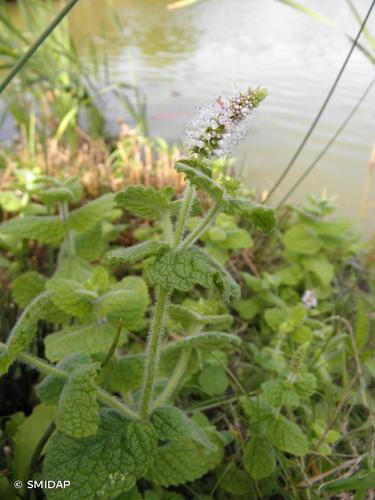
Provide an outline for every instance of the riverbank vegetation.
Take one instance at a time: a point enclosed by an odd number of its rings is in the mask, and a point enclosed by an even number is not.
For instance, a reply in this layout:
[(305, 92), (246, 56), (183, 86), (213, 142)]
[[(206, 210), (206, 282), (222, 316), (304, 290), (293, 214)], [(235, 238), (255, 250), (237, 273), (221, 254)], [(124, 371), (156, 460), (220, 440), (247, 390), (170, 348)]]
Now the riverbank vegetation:
[[(80, 77), (82, 70), (66, 32), (60, 27), (44, 47), (46, 57), (57, 57), (59, 71), (51, 71), (54, 61), (48, 61), (48, 71), (35, 60), (5, 93), (6, 112), (11, 113), (18, 129), (18, 140), (0, 150), (0, 289), (0, 391), (1, 413), (0, 499), (53, 499), (263, 499), (372, 498), (375, 483), (374, 460), (374, 324), (375, 250), (349, 222), (336, 216), (334, 199), (310, 196), (302, 205), (284, 205), (275, 210), (263, 203), (257, 193), (234, 176), (228, 159), (240, 126), (267, 95), (264, 89), (247, 89), (236, 95), (219, 99), (194, 121), (182, 148), (148, 136), (144, 101), (135, 86), (109, 89), (120, 94), (133, 128), (122, 122), (119, 138), (108, 137), (98, 98), (102, 92)], [(2, 54), (10, 67), (30, 40), (4, 16), (0, 16)], [(28, 489), (26, 481), (68, 481), (66, 488), (49, 488), (47, 482)]]

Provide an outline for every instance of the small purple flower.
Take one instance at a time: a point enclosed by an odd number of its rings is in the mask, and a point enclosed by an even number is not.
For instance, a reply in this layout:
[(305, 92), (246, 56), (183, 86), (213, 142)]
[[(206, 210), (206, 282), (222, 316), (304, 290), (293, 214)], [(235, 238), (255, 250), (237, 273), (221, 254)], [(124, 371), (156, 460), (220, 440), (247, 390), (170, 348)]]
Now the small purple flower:
[(311, 309), (317, 307), (318, 303), (318, 301), (315, 292), (312, 290), (306, 290), (303, 295), (302, 297), (302, 301), (305, 306), (309, 309)]

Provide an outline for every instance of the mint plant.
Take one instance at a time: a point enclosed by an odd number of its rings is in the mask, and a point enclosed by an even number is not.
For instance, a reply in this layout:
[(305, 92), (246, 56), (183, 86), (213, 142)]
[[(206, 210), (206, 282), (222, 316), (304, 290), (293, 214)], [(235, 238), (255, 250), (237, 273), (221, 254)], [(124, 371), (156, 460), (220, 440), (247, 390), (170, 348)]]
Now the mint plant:
[[(176, 169), (185, 175), (186, 187), (182, 200), (175, 200), (173, 188), (156, 189), (142, 186), (130, 186), (114, 196), (109, 194), (69, 212), (69, 205), (77, 203), (81, 195), (80, 184), (76, 180), (60, 181), (43, 177), (34, 194), (43, 201), (46, 211), (44, 215), (26, 215), (11, 219), (0, 226), (0, 233), (7, 242), (26, 239), (60, 248), (56, 270), (49, 279), (36, 271), (29, 271), (18, 276), (12, 286), (14, 298), (24, 310), (1, 349), (0, 368), (4, 374), (15, 360), (28, 363), (46, 376), (35, 390), (42, 404), (55, 406), (54, 423), (43, 466), (43, 478), (50, 480), (68, 479), (71, 483), (70, 489), (45, 490), (48, 498), (115, 498), (134, 487), (138, 479), (144, 478), (158, 486), (178, 485), (198, 478), (221, 462), (224, 439), (218, 430), (206, 422), (190, 418), (172, 402), (184, 383), (214, 352), (219, 357), (210, 361), (200, 376), (200, 384), (211, 394), (219, 393), (209, 382), (215, 371), (220, 379), (225, 361), (222, 350), (239, 347), (240, 339), (235, 335), (214, 329), (215, 325), (230, 326), (232, 319), (223, 309), (210, 314), (191, 303), (173, 304), (173, 295), (188, 293), (199, 287), (222, 299), (225, 304), (240, 298), (240, 288), (224, 267), (197, 243), (213, 225), (218, 216), (232, 223), (239, 217), (269, 233), (277, 222), (273, 210), (240, 195), (240, 182), (217, 172), (217, 160), (223, 162), (233, 146), (247, 117), (267, 95), (264, 89), (249, 90), (234, 97), (219, 98), (211, 108), (200, 116), (200, 126), (185, 145), (186, 158), (176, 163)], [(143, 329), (149, 298), (146, 284), (140, 276), (129, 276), (117, 282), (104, 266), (89, 264), (99, 256), (84, 249), (96, 237), (94, 228), (98, 229), (115, 205), (151, 221), (161, 222), (164, 237), (128, 247), (120, 247), (107, 252), (103, 263), (117, 269), (142, 264), (146, 282), (154, 288), (155, 301), (146, 351), (119, 357), (117, 350), (126, 342), (127, 334)], [(30, 353), (41, 319), (53, 325), (54, 331), (45, 338), (45, 354), (49, 362)], [(165, 342), (165, 331), (168, 325), (179, 332), (179, 339)], [(208, 211), (198, 219), (191, 219), (191, 214), (198, 211), (203, 195)], [(247, 244), (252, 240), (239, 228), (236, 233)]]

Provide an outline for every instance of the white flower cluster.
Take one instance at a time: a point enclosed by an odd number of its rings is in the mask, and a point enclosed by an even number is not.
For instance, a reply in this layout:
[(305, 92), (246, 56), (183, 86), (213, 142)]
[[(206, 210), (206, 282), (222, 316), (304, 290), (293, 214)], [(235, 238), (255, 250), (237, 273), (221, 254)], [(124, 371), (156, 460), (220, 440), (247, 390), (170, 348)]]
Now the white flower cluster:
[(238, 142), (246, 134), (246, 120), (252, 111), (267, 96), (267, 90), (259, 89), (238, 93), (236, 95), (223, 97), (219, 96), (214, 103), (205, 108), (201, 108), (196, 118), (194, 119), (186, 133), (186, 139), (184, 145), (184, 149), (195, 158), (205, 158), (209, 159), (226, 157), (230, 156)]

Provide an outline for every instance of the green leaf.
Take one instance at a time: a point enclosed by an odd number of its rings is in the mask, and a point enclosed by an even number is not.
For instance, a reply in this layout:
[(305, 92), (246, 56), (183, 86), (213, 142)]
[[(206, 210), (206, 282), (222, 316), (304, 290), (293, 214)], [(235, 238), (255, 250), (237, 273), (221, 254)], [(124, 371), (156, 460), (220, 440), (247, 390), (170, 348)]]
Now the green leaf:
[(140, 185), (135, 186), (129, 186), (122, 192), (116, 194), (115, 200), (118, 205), (131, 211), (136, 215), (146, 218), (153, 219), (159, 219), (162, 212), (168, 210), (171, 206), (171, 199), (175, 189), (168, 187), (158, 190), (152, 187), (147, 187)]
[(210, 256), (201, 251), (202, 250), (197, 249), (201, 256), (205, 259), (207, 264), (211, 267), (212, 271), (212, 276), (213, 282), (216, 286), (221, 294), (224, 301), (228, 302), (239, 299), (241, 295), (241, 291), (239, 286), (225, 269), (219, 264)]
[(43, 202), (48, 205), (52, 205), (62, 201), (70, 202), (73, 200), (74, 196), (72, 192), (69, 188), (65, 187), (54, 187), (45, 190), (39, 194), (39, 196)]
[(56, 306), (63, 311), (68, 314), (79, 317), (82, 317), (90, 313), (93, 307), (94, 302), (97, 298), (97, 294), (84, 288), (81, 284), (74, 280), (54, 278), (53, 280), (49, 281), (46, 287), (51, 293), (51, 299)]
[(226, 233), (226, 237), (224, 241), (220, 243), (220, 247), (230, 250), (243, 249), (249, 248), (253, 247), (254, 243), (248, 231), (240, 228), (230, 230)]
[(93, 269), (91, 276), (85, 281), (85, 288), (93, 291), (102, 293), (108, 290), (110, 283), (110, 278), (107, 271), (104, 267), (98, 266)]
[[(202, 208), (200, 200), (198, 198), (194, 198), (192, 202), (192, 204), (190, 214), (192, 216), (197, 216), (202, 215)], [(183, 204), (183, 198), (179, 198), (181, 199), (174, 200), (171, 204), (171, 214), (174, 215), (178, 215), (180, 209)]]
[(69, 177), (60, 182), (61, 184), (71, 192), (73, 197), (72, 202), (74, 203), (78, 203), (80, 202), (83, 195), (83, 187), (81, 182), (79, 178), (75, 176), (71, 177)]
[(77, 439), (60, 432), (53, 435), (49, 443), (43, 466), (43, 479), (56, 481), (62, 478), (70, 481), (70, 487), (66, 489), (48, 489), (48, 499), (53, 500), (89, 499), (94, 498), (107, 500), (114, 499), (120, 494), (133, 488), (137, 479), (143, 476), (152, 464), (154, 457), (156, 445), (156, 437), (155, 432), (151, 424), (146, 422), (132, 422), (112, 410), (101, 410), (101, 421), (96, 435)]
[(96, 303), (94, 310), (95, 315), (100, 318), (105, 315), (109, 315), (109, 318), (116, 327), (121, 319), (125, 330), (136, 331), (143, 326), (143, 320), (146, 313), (149, 302), (149, 297), (147, 287), (143, 279), (136, 276), (128, 276), (118, 283), (112, 286), (110, 290), (99, 298)]
[(33, 453), (39, 441), (53, 420), (56, 410), (57, 409), (53, 406), (41, 404), (34, 407), (32, 414), (25, 419), (18, 428), (13, 438), (14, 446), (12, 456), (12, 471), (15, 477), (23, 482), (28, 477), (30, 461)]
[(84, 282), (86, 280), (90, 277), (92, 272), (92, 268), (89, 263), (82, 258), (77, 256), (73, 257), (65, 257), (59, 260), (56, 272), (54, 273), (53, 278), (72, 279), (80, 282)]
[[(36, 393), (39, 399), (44, 403), (51, 405), (57, 405), (59, 401), (60, 395), (66, 382), (66, 379), (52, 375), (47, 375), (36, 387)], [(89, 356), (83, 353), (75, 353), (68, 356), (57, 364), (58, 369), (67, 373), (71, 373), (76, 368), (85, 365), (91, 365), (91, 360)]]
[(287, 230), (283, 237), (283, 242), (287, 250), (291, 252), (299, 254), (308, 255), (316, 254), (320, 249), (322, 245), (316, 234), (314, 230), (308, 226), (302, 224), (298, 224)]
[(99, 406), (96, 399), (96, 387), (94, 382), (97, 372), (96, 365), (84, 365), (76, 368), (72, 371), (62, 390), (60, 398), (55, 422), (57, 429), (65, 433), (70, 436), (79, 438), (91, 436), (97, 433), (99, 422), (99, 416), (98, 414)]
[(7, 373), (10, 367), (16, 359), (15, 356), (6, 351), (0, 354), (0, 376), (1, 376)]
[(194, 332), (199, 326), (220, 324), (222, 326), (228, 326), (233, 322), (233, 318), (231, 315), (227, 314), (210, 315), (208, 316), (200, 314), (194, 310), (182, 305), (170, 304), (168, 311), (169, 319), (173, 324), (173, 328), (186, 333), (191, 331)]
[(143, 380), (143, 375), (145, 359), (144, 354), (132, 354), (118, 358), (107, 365), (100, 376), (101, 384), (105, 386), (108, 390), (115, 392), (127, 392), (141, 387)]
[(339, 440), (340, 439), (342, 435), (340, 432), (333, 430), (329, 430), (326, 435), (326, 439), (327, 443), (332, 444)]
[(185, 164), (181, 162), (178, 162), (175, 167), (178, 172), (185, 174), (185, 179), (189, 180), (191, 184), (195, 186), (196, 188), (205, 192), (214, 199), (218, 202), (221, 203), (223, 200), (225, 192), (222, 186), (221, 186), (205, 173), (202, 171), (189, 165)]
[(264, 316), (267, 323), (273, 331), (277, 332), (288, 333), (292, 332), (296, 327), (301, 325), (306, 317), (307, 313), (306, 308), (301, 304), (296, 304), (298, 305), (288, 308), (287, 307), (281, 308), (275, 308), (267, 309)]
[(264, 289), (268, 289), (269, 287), (267, 282), (261, 278), (260, 277), (256, 277), (248, 273), (242, 271), (241, 275), (246, 284), (249, 289), (255, 292), (259, 292), (263, 290)]
[(315, 393), (317, 385), (317, 379), (313, 374), (305, 372), (300, 372), (297, 377), (297, 379), (294, 383), (295, 389), (299, 397), (303, 399), (307, 399)]
[(172, 441), (158, 448), (155, 455), (155, 459), (148, 473), (147, 477), (155, 484), (167, 487), (181, 484), (198, 479), (215, 467), (221, 459), (220, 454), (211, 452), (206, 448), (191, 440), (185, 439), (186, 440)]
[(237, 215), (250, 222), (256, 227), (267, 233), (271, 232), (275, 227), (277, 220), (274, 209), (265, 206), (246, 199), (228, 198), (225, 210), (226, 213)]
[(171, 323), (173, 325), (172, 329), (179, 331), (185, 332), (194, 331), (198, 326), (202, 324), (202, 316), (195, 311), (187, 307), (180, 305), (170, 304), (168, 310), (168, 316)]
[(0, 498), (1, 498), (9, 500), (18, 500), (20, 492), (18, 490), (16, 495), (14, 488), (9, 479), (4, 476), (0, 476)]
[(3, 209), (4, 211), (9, 212), (17, 212), (21, 209), (22, 205), (22, 200), (15, 192), (11, 191), (4, 191), (0, 192), (0, 205)]
[(159, 439), (166, 441), (166, 440), (179, 441), (185, 438), (189, 438), (198, 443), (208, 448), (214, 448), (203, 429), (200, 428), (193, 420), (189, 419), (187, 415), (177, 408), (172, 406), (165, 406), (157, 409), (152, 415), (151, 419)]
[(220, 488), (224, 491), (233, 495), (238, 496), (247, 496), (251, 488), (251, 481), (248, 474), (239, 468), (233, 465), (224, 470), (224, 474), (220, 476)]
[(61, 219), (57, 216), (27, 216), (14, 218), (0, 225), (0, 234), (2, 234), (20, 239), (36, 240), (41, 243), (51, 244), (54, 245), (59, 243), (65, 235), (66, 229)]
[(78, 232), (88, 231), (93, 226), (102, 221), (106, 218), (107, 214), (114, 206), (114, 195), (110, 193), (89, 202), (81, 207), (74, 210), (69, 214), (67, 221), (67, 225), (69, 229), (73, 229)]
[(281, 325), (281, 330), (287, 332), (292, 330), (303, 323), (307, 315), (307, 310), (302, 304), (298, 304), (288, 309), (288, 316), (285, 321)]
[(328, 260), (326, 256), (322, 255), (312, 257), (308, 258), (304, 258), (302, 262), (304, 267), (307, 271), (311, 271), (319, 280), (323, 286), (328, 287), (333, 279), (335, 271), (333, 266)]
[(214, 226), (209, 229), (206, 233), (213, 242), (223, 242), (225, 241), (227, 236), (226, 232), (222, 229), (220, 227)]
[(301, 430), (295, 423), (288, 420), (280, 414), (278, 415), (273, 415), (272, 418), (268, 419), (266, 423), (267, 429), (267, 435), (273, 445), (283, 451), (296, 455), (303, 456), (308, 452), (308, 444), (306, 436), (302, 432)]
[[(122, 494), (114, 500), (160, 500), (160, 498), (158, 494), (150, 490), (147, 490), (144, 494), (144, 495), (140, 493), (137, 487), (138, 486), (136, 486), (129, 491), (128, 491)], [(149, 497), (149, 492), (151, 492), (151, 494)]]
[[(159, 382), (162, 389), (174, 372), (183, 352), (189, 352), (186, 350), (182, 351), (180, 350), (168, 351), (162, 350), (158, 374)], [(188, 380), (194, 374), (201, 370), (202, 364), (199, 351), (195, 350), (190, 350), (190, 354), (183, 374), (179, 383), (179, 387), (181, 388), (184, 382)]]
[(267, 477), (271, 475), (276, 465), (275, 454), (273, 447), (264, 435), (256, 435), (252, 436), (246, 445), (244, 451), (243, 461), (245, 469), (249, 473), (251, 477), (257, 480)]
[(164, 347), (163, 352), (164, 356), (187, 347), (197, 348), (195, 349), (210, 351), (232, 347), (233, 348), (241, 346), (241, 339), (235, 335), (222, 332), (208, 331), (210, 332), (202, 332), (198, 334), (184, 337), (182, 339), (169, 343)]
[(169, 246), (165, 243), (156, 241), (147, 241), (147, 242), (125, 248), (119, 248), (108, 252), (105, 256), (105, 260), (106, 264), (111, 266), (116, 265), (131, 264), (140, 260), (143, 260), (149, 257), (159, 254), (161, 250), (165, 249)]
[(37, 296), (27, 307), (19, 318), (15, 325), (12, 329), (7, 342), (9, 352), (14, 355), (26, 350), (30, 345), (37, 330), (38, 321), (43, 318), (43, 316), (50, 303), (51, 293), (49, 292), (44, 292)]
[(251, 422), (254, 428), (262, 427), (267, 420), (271, 417), (273, 412), (272, 408), (268, 405), (262, 396), (258, 396), (253, 398), (245, 397), (244, 396), (240, 398), (240, 402), (243, 410), (246, 416)]
[(92, 226), (89, 230), (76, 234), (74, 240), (75, 238), (76, 255), (90, 262), (98, 260), (103, 254), (107, 247), (108, 239), (103, 230), (103, 226), (102, 222)]
[[(341, 492), (346, 493), (350, 491), (363, 491), (364, 494), (366, 490), (369, 490), (373, 488), (375, 483), (375, 472), (361, 471), (347, 478), (346, 478), (329, 481), (329, 482), (324, 484), (319, 487), (319, 492), (325, 492), (334, 495)], [(360, 498), (365, 498), (365, 496), (361, 496)]]
[(234, 308), (239, 314), (241, 318), (246, 321), (250, 321), (255, 318), (257, 314), (261, 312), (262, 309), (260, 304), (256, 300), (252, 299), (240, 299), (233, 304)]
[(278, 332), (281, 324), (282, 324), (287, 316), (287, 312), (283, 309), (277, 308), (271, 308), (266, 310), (264, 314), (264, 318), (269, 327), (275, 332)]
[(17, 304), (22, 308), (26, 307), (36, 296), (43, 292), (44, 288), (45, 288), (46, 278), (38, 272), (33, 271), (29, 271), (24, 273), (19, 276), (13, 281), (11, 286), (14, 299)]
[(94, 312), (97, 318), (103, 317), (113, 312), (120, 311), (124, 312), (124, 314), (132, 314), (132, 305), (134, 301), (137, 305), (138, 300), (133, 291), (124, 289), (120, 289), (114, 290), (112, 289), (100, 297), (97, 301), (95, 305)]
[(147, 269), (149, 278), (153, 285), (158, 285), (165, 289), (170, 290), (177, 289), (183, 291), (190, 291), (196, 285), (200, 285), (206, 288), (210, 288), (212, 281), (212, 274), (211, 269), (207, 264), (206, 259), (202, 257), (200, 253), (194, 249), (187, 249), (185, 250), (167, 250), (157, 257), (154, 263)]
[(46, 357), (53, 362), (60, 360), (66, 356), (75, 352), (83, 352), (89, 354), (103, 353), (108, 351), (116, 334), (116, 329), (112, 326), (108, 324), (100, 324), (96, 322), (90, 324), (67, 327), (60, 331), (49, 335), (45, 339), (45, 345)]
[(291, 286), (295, 286), (299, 284), (303, 277), (303, 273), (300, 267), (296, 265), (292, 265), (290, 266), (284, 267), (278, 270), (275, 274), (279, 278), (281, 283), (287, 285)]
[(299, 397), (297, 393), (294, 388), (292, 383), (286, 380), (272, 380), (264, 382), (261, 386), (266, 401), (271, 405), (275, 407), (288, 406), (292, 407), (299, 405)]
[[(210, 352), (215, 349), (225, 349), (237, 347), (241, 345), (241, 339), (237, 336), (221, 332), (204, 332), (199, 334), (185, 337), (180, 340), (166, 344), (162, 349), (161, 354), (161, 371), (167, 372), (170, 367), (174, 367), (179, 357), (181, 350), (187, 348), (193, 348), (203, 352)], [(127, 392), (139, 388), (142, 384), (145, 358), (143, 353), (141, 354), (134, 354), (121, 357), (114, 361), (108, 368), (103, 370), (103, 383), (108, 390), (116, 392)]]
[(199, 376), (199, 383), (204, 392), (211, 396), (219, 396), (225, 393), (226, 389), (228, 388), (229, 382), (228, 377), (224, 368), (221, 364), (213, 363), (205, 366), (201, 372)]
[(206, 288), (211, 288), (214, 284), (222, 294), (224, 300), (229, 300), (233, 298), (238, 298), (240, 291), (238, 286), (226, 271), (216, 262), (203, 252), (196, 248), (190, 248), (182, 250), (167, 250), (157, 257), (155, 261), (147, 270), (149, 279), (154, 285), (158, 285), (165, 289), (170, 290), (177, 289), (183, 291), (189, 291), (196, 285), (200, 285)]

